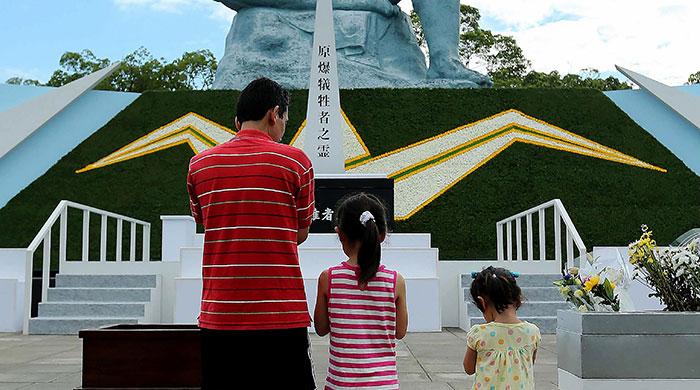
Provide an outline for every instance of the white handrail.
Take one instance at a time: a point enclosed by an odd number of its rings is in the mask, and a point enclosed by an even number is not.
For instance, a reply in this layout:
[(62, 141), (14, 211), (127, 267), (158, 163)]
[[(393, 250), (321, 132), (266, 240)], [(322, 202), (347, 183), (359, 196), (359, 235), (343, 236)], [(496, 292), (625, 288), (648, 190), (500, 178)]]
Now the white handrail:
[(115, 261), (122, 261), (121, 249), (122, 245), (122, 225), (125, 221), (131, 225), (130, 246), (131, 250), (129, 260), (135, 262), (136, 234), (136, 225), (142, 226), (142, 261), (150, 262), (150, 223), (111, 212), (65, 200), (61, 200), (27, 248), (26, 253), (25, 306), (23, 333), (28, 334), (32, 302), (33, 258), (38, 247), (43, 243), (42, 267), (42, 288), (41, 301), (46, 301), (48, 293), (50, 265), (51, 261), (51, 231), (56, 222), (60, 220), (59, 249), (59, 265), (67, 260), (67, 230), (68, 208), (83, 210), (82, 261), (88, 261), (89, 251), (89, 222), (91, 213), (101, 216), (100, 249), (99, 262), (107, 262), (107, 219), (112, 218), (117, 220), (116, 248)]
[[(554, 208), (554, 259), (560, 271), (575, 265), (574, 245), (579, 254), (578, 259), (586, 255), (586, 247), (560, 199), (554, 199), (505, 219), (496, 223), (497, 235), (497, 257), (500, 262), (510, 262), (517, 261), (523, 264), (530, 264), (534, 267), (545, 267), (546, 255), (545, 220), (545, 209)], [(526, 226), (527, 259), (523, 258), (522, 237), (523, 224)], [(534, 250), (534, 242), (538, 242), (539, 250), (539, 259), (535, 259)], [(532, 215), (537, 215), (538, 229), (533, 231)], [(512, 234), (513, 222), (515, 222), (515, 251), (513, 250)], [(561, 241), (564, 232), (566, 247), (562, 248)], [(526, 224), (522, 223), (522, 218), (526, 218)], [(561, 232), (561, 221), (565, 229)], [(503, 232), (504, 226), (506, 231), (505, 240)], [(513, 256), (513, 252), (515, 252), (515, 260)]]

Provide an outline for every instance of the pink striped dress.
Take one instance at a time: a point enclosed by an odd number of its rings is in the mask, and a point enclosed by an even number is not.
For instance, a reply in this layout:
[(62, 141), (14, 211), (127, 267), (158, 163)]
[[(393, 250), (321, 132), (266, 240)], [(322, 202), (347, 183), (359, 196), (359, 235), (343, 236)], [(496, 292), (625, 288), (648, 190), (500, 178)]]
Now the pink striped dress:
[(358, 287), (358, 268), (344, 262), (340, 265), (329, 269), (329, 300), (328, 307), (330, 323), (330, 357), (325, 389), (399, 389), (399, 384), (396, 365), (395, 338), (396, 321), (395, 292), (397, 273), (380, 266), (376, 276), (370, 280), (364, 290)]

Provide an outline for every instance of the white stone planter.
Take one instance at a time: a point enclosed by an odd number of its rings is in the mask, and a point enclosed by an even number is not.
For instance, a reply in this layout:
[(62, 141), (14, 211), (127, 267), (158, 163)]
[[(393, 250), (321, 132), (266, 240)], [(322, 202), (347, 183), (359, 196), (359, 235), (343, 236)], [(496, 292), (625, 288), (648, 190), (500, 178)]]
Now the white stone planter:
[(700, 312), (686, 313), (664, 312), (598, 313), (584, 313), (568, 310), (558, 312), (557, 339), (559, 388), (569, 390), (623, 390), (632, 389), (639, 390), (656, 389), (673, 390), (700, 389)]

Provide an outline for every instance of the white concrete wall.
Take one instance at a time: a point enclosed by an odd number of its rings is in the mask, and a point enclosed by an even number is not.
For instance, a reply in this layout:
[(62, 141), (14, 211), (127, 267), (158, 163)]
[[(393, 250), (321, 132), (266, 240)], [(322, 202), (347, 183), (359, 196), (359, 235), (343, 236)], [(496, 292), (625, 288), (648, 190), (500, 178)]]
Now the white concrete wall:
[(195, 245), (197, 240), (196, 225), (192, 216), (161, 216), (162, 226), (162, 235), (161, 260), (165, 262), (178, 262), (180, 254), (179, 249), (185, 247), (200, 246), (202, 245)]
[[(440, 303), (440, 280), (438, 276), (438, 250), (430, 247), (430, 234), (392, 234), (383, 246), (382, 263), (391, 269), (395, 269), (405, 278), (407, 287), (407, 301), (409, 313), (409, 331), (416, 332), (440, 331), (442, 325)], [(309, 310), (313, 312), (317, 291), (317, 278), (323, 270), (339, 264), (345, 257), (335, 234), (311, 234), (306, 242), (299, 247), (300, 262)], [(201, 276), (202, 246), (180, 248), (180, 272), (176, 280), (174, 319), (176, 323), (195, 323), (198, 314), (201, 294)], [(202, 242), (199, 234), (197, 238), (186, 238), (170, 226), (168, 231), (173, 231), (177, 237), (181, 237), (178, 242), (188, 243), (193, 242)], [(176, 242), (168, 238), (168, 242)]]
[(26, 273), (27, 257), (27, 253), (26, 249), (0, 249), (0, 332), (18, 332), (22, 331), (25, 307), (25, 286), (28, 279)]
[[(464, 304), (460, 286), (460, 274), (467, 274), (491, 265), (502, 266), (524, 273), (540, 272), (541, 266), (528, 267), (528, 262), (464, 261), (438, 261), (438, 250), (431, 247), (430, 234), (391, 234), (383, 245), (383, 262), (387, 267), (398, 270), (406, 279), (410, 320), (409, 331), (438, 331), (442, 327), (459, 327)], [(60, 272), (66, 274), (161, 274), (161, 321), (167, 323), (195, 323), (199, 310), (201, 295), (201, 264), (203, 235), (197, 234), (194, 220), (188, 216), (163, 216), (163, 262), (90, 262), (70, 261), (61, 264)], [(24, 284), (26, 268), (26, 249), (1, 249), (0, 255), (0, 331), (21, 331), (24, 309)], [(300, 260), (310, 311), (315, 305), (317, 278), (321, 271), (339, 263), (345, 258), (336, 234), (311, 234), (306, 242), (299, 247)], [(631, 294), (637, 310), (657, 310), (661, 308), (658, 301), (647, 297), (649, 290), (638, 282), (632, 284)], [(594, 248), (594, 254), (605, 257), (622, 256), (626, 259), (626, 247)]]
[[(438, 249), (430, 247), (431, 239), (429, 234), (394, 234), (389, 235), (383, 245), (383, 264), (400, 272), (406, 280), (410, 320), (409, 331), (434, 331), (444, 327), (460, 327), (460, 308), (464, 305), (460, 288), (460, 275), (478, 271), (490, 265), (501, 266), (523, 273), (541, 273), (543, 268), (554, 274), (560, 269), (549, 260), (546, 264), (526, 262), (469, 261), (438, 261)], [(179, 323), (195, 323), (198, 314), (201, 291), (201, 263), (203, 235), (194, 233), (194, 221), (189, 217), (179, 218), (163, 218), (164, 232), (163, 242), (172, 245), (181, 245), (180, 256), (180, 272), (176, 280), (175, 321)], [(312, 312), (315, 304), (317, 277), (324, 270), (337, 264), (345, 258), (340, 247), (340, 243), (336, 234), (311, 234), (305, 243), (299, 246), (300, 260), (309, 307)], [(171, 253), (172, 249), (167, 249), (167, 253)], [(167, 238), (165, 232), (171, 235)]]
[(18, 324), (17, 311), (17, 301), (18, 293), (17, 289), (18, 281), (15, 279), (0, 279), (0, 332), (18, 332), (21, 328), (21, 316), (20, 321)]

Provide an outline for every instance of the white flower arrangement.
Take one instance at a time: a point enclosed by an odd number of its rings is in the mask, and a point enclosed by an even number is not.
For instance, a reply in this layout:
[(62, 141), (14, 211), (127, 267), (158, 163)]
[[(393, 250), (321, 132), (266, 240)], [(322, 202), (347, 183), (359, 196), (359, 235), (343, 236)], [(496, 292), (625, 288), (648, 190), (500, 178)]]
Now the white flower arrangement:
[(666, 305), (666, 309), (670, 311), (700, 311), (700, 239), (694, 240), (685, 246), (665, 249), (659, 249), (652, 237), (652, 232), (643, 226), (643, 233), (640, 239), (629, 245), (629, 252), (630, 262), (635, 268), (635, 278), (654, 291), (651, 295), (657, 297)]

